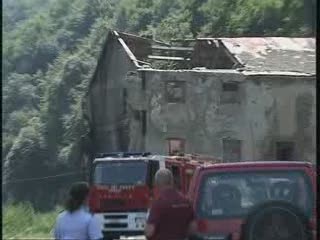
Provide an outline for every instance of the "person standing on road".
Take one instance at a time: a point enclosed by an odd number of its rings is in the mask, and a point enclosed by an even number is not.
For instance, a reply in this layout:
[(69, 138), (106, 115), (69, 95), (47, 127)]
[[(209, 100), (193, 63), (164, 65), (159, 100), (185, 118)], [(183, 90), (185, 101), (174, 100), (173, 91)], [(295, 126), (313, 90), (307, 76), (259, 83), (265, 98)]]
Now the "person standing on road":
[(55, 240), (68, 240), (72, 239), (83, 240), (99, 240), (103, 238), (101, 227), (97, 220), (86, 208), (86, 204), (89, 191), (89, 185), (85, 182), (79, 182), (73, 184), (69, 192), (69, 197), (66, 203), (65, 210), (57, 218), (56, 223), (54, 229), (54, 236)]
[(148, 240), (183, 240), (194, 230), (194, 215), (192, 207), (188, 200), (179, 192), (173, 187), (173, 176), (170, 170), (166, 169), (159, 169), (155, 176), (155, 183), (159, 190), (159, 198), (153, 202), (150, 211), (145, 229), (145, 235)]

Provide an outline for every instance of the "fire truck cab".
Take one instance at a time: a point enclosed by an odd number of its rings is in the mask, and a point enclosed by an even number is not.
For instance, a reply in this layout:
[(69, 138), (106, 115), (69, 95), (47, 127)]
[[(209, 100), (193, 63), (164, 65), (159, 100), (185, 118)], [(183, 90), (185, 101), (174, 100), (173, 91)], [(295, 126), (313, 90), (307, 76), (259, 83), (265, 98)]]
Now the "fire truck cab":
[(99, 219), (102, 226), (104, 237), (107, 239), (119, 238), (121, 236), (130, 236), (143, 234), (147, 211), (154, 194), (153, 182), (156, 171), (161, 168), (165, 168), (165, 157), (148, 153), (107, 153), (100, 154), (94, 159), (90, 173), (90, 186), (89, 203), (90, 209)]

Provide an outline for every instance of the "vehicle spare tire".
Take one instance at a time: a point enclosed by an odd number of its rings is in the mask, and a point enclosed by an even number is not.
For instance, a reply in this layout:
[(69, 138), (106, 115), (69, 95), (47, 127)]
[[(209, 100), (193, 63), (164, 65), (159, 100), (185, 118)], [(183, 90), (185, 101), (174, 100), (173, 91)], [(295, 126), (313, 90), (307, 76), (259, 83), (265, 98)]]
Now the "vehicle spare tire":
[(248, 240), (311, 240), (311, 233), (309, 228), (308, 219), (302, 211), (298, 208), (290, 203), (283, 201), (271, 201), (262, 204), (254, 208), (248, 215), (242, 230), (243, 235), (241, 239)]

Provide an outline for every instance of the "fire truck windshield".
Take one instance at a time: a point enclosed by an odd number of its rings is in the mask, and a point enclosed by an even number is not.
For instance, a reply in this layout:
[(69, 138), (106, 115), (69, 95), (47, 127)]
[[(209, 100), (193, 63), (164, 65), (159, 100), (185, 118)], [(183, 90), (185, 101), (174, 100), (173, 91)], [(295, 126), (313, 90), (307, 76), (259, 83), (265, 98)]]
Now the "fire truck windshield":
[(145, 184), (146, 180), (147, 170), (147, 162), (140, 160), (131, 160), (127, 161), (121, 160), (123, 161), (112, 161), (97, 163), (94, 170), (93, 178), (94, 184), (107, 185), (138, 185)]

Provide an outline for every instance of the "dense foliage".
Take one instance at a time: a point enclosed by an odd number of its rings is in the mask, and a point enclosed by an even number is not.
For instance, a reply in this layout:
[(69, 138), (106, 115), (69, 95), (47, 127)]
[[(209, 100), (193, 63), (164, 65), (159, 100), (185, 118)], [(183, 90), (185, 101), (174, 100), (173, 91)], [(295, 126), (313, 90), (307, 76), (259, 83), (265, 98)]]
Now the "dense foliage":
[(315, 0), (174, 0), (92, 0), (4, 0), (3, 5), (3, 81), (3, 140), (2, 156), (4, 167), (5, 191), (6, 197), (15, 200), (28, 200), (42, 208), (52, 207), (57, 201), (54, 197), (57, 189), (80, 175), (32, 181), (15, 181), (19, 179), (48, 176), (79, 170), (79, 163), (88, 131), (88, 127), (83, 117), (82, 103), (84, 95), (96, 64), (107, 30), (114, 29), (139, 34), (152, 34), (156, 39), (167, 40), (174, 38), (191, 38), (199, 36), (313, 36), (315, 29)]
[(51, 233), (55, 222), (56, 218), (61, 211), (61, 207), (58, 207), (50, 212), (42, 213), (39, 212), (34, 209), (31, 204), (27, 203), (20, 203), (15, 205), (9, 204), (3, 208), (2, 217), (2, 231), (3, 239), (50, 239), (53, 234)]

